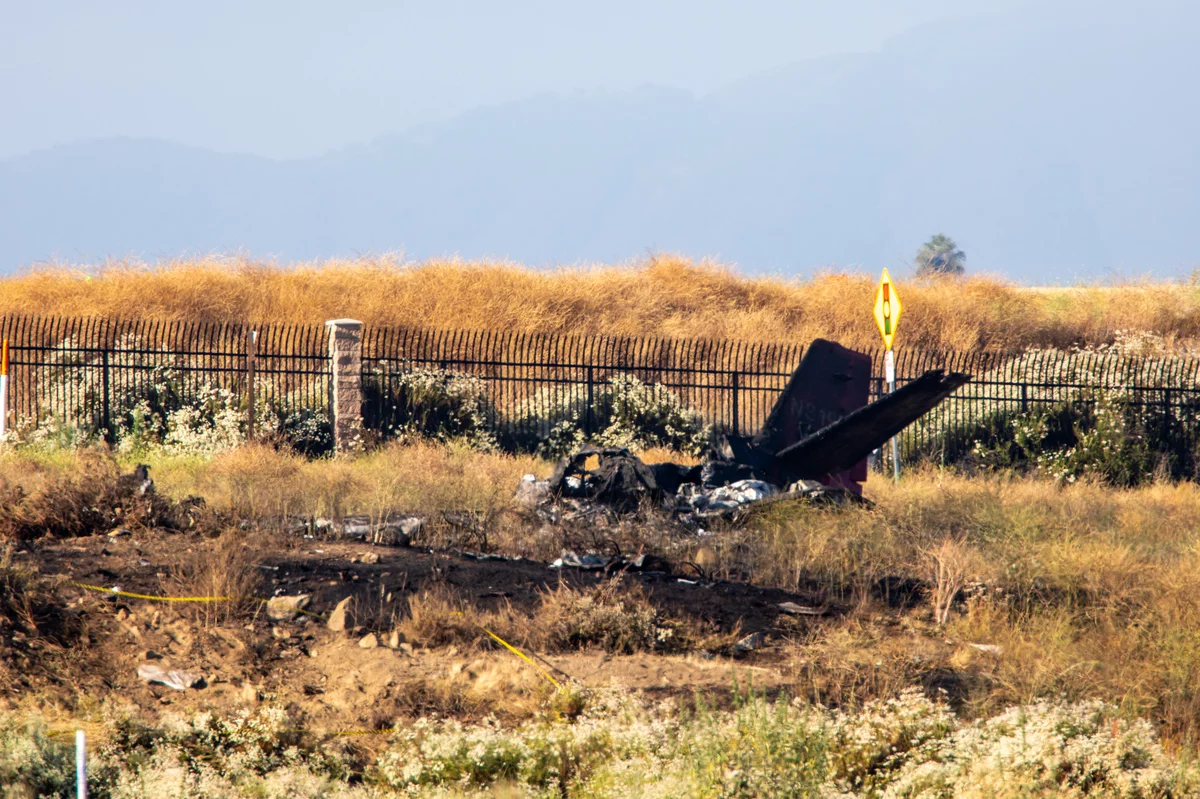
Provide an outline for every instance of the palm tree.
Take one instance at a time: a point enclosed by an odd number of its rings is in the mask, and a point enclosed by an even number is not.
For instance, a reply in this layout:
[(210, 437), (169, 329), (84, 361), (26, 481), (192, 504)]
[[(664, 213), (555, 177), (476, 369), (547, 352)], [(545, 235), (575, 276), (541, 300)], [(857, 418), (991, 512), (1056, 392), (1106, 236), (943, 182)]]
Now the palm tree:
[(954, 240), (940, 233), (935, 235), (919, 249), (916, 256), (917, 272), (921, 275), (962, 275), (965, 270), (965, 253), (958, 248)]

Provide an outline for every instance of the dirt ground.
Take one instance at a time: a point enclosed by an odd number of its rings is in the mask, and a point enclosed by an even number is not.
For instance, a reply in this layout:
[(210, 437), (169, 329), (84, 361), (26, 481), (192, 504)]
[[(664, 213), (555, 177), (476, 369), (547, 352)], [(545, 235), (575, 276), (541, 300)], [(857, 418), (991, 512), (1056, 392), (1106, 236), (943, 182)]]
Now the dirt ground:
[[(58, 600), (82, 626), (74, 646), (59, 649), (44, 641), (14, 634), (7, 648), (8, 668), (16, 677), (0, 688), (0, 703), (59, 707), (65, 715), (109, 701), (133, 705), (152, 717), (163, 712), (226, 711), (267, 700), (282, 704), (314, 730), (379, 729), (422, 714), (521, 716), (523, 701), (534, 702), (546, 685), (541, 670), (588, 688), (642, 691), (649, 701), (687, 698), (699, 690), (719, 697), (741, 684), (769, 691), (788, 682), (780, 645), (842, 611), (814, 596), (664, 572), (625, 573), (623, 580), (641, 585), (649, 602), (667, 616), (689, 620), (697, 628), (732, 642), (757, 632), (765, 635), (753, 651), (613, 654), (598, 650), (532, 654), (540, 668), (491, 643), (423, 648), (379, 631), (373, 648), (360, 646), (371, 625), (329, 630), (324, 619), (347, 596), (379, 616), (406, 606), (408, 596), (433, 588), (451, 589), (483, 610), (505, 606), (532, 614), (541, 596), (564, 581), (575, 587), (594, 585), (611, 576), (597, 572), (549, 568), (547, 563), (373, 545), (353, 541), (294, 538), (287, 547), (263, 549), (259, 597), (310, 595), (309, 614), (272, 621), (260, 603), (252, 616), (227, 623), (204, 615), (209, 606), (146, 601), (81, 589), (75, 583), (150, 595), (164, 595), (179, 564), (203, 550), (206, 540), (195, 534), (144, 532), (111, 537), (106, 535), (24, 542), (13, 552), (13, 566), (51, 578)], [(180, 691), (140, 680), (137, 667), (145, 662), (201, 676), (200, 686)], [(820, 610), (821, 615), (789, 615), (779, 608), (784, 602)]]

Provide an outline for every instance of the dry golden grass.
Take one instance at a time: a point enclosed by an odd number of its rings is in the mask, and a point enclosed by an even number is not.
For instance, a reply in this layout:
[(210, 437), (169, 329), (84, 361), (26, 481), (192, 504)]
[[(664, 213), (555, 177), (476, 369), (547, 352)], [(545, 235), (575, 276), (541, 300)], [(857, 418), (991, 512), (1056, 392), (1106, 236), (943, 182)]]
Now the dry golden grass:
[[(712, 338), (752, 341), (807, 341), (822, 335), (861, 348), (877, 346), (878, 338), (870, 313), (877, 277), (872, 274), (830, 274), (807, 280), (744, 277), (718, 264), (660, 255), (638, 264), (538, 271), (507, 263), (434, 261), (411, 264), (391, 258), (334, 261), (285, 267), (238, 258), (185, 260), (154, 268), (123, 262), (95, 268), (45, 268), (2, 281), (0, 314), (43, 314), (167, 320), (293, 322), (316, 323), (347, 316), (378, 325)], [(1117, 330), (1152, 331), (1170, 344), (1195, 340), (1200, 324), (1200, 290), (1190, 285), (1139, 283), (1115, 286), (1031, 291), (985, 276), (949, 281), (899, 280), (906, 315), (898, 339), (900, 346), (970, 350), (1110, 342)]]
[(285, 516), (311, 516), (335, 518), (358, 513), (377, 519), (396, 511), (432, 516), (448, 511), (472, 511), (491, 516), (511, 508), (514, 488), (525, 473), (548, 474), (552, 465), (532, 457), (482, 453), (463, 445), (445, 446), (419, 442), (406, 445), (392, 444), (352, 460), (310, 460), (264, 446), (246, 446), (211, 457), (176, 457), (148, 458), (158, 489), (174, 497), (200, 495), (216, 510), (255, 520)]
[[(1103, 698), (1151, 719), (1177, 744), (1200, 743), (1200, 509), (1200, 485), (1160, 482), (1125, 491), (1087, 483), (1068, 485), (1002, 475), (968, 477), (933, 470), (909, 472), (898, 486), (874, 475), (866, 487), (875, 507), (833, 511), (785, 502), (771, 504), (744, 528), (718, 531), (711, 541), (715, 571), (747, 572), (756, 584), (820, 591), (846, 615), (795, 632), (797, 643), (790, 655), (797, 691), (829, 702), (852, 702), (887, 694), (914, 683), (946, 688), (965, 707), (981, 713), (1040, 697)], [(353, 460), (311, 463), (264, 448), (247, 448), (208, 460), (165, 458), (151, 464), (161, 491), (176, 496), (204, 493), (217, 508), (247, 513), (329, 513), (336, 502), (347, 513), (373, 513), (384, 507), (428, 513), (454, 508), (507, 510), (521, 473), (546, 473), (545, 462), (427, 444), (391, 447)], [(482, 641), (480, 631), (466, 622), (483, 620), (514, 640), (549, 650), (578, 646), (584, 638), (598, 646), (627, 649), (620, 636), (604, 638), (615, 615), (632, 618), (643, 605), (632, 595), (617, 598), (571, 592), (550, 595), (533, 614), (473, 610), (463, 598), (433, 593), (419, 598), (400, 623), (405, 636), (432, 643), (443, 633), (464, 644)], [(0, 474), (10, 486), (50, 496), (52, 483), (94, 470), (93, 456), (30, 456), (10, 452), (0, 457)], [(534, 540), (543, 533), (515, 526), (511, 534), (492, 540), (503, 552), (544, 556), (563, 542)], [(879, 586), (899, 581), (916, 587), (907, 604), (887, 605)], [(601, 632), (577, 637), (581, 619)], [(644, 544), (652, 552), (663, 542), (646, 532)]]
[[(965, 704), (982, 712), (1043, 697), (1100, 697), (1157, 720), (1172, 740), (1196, 744), (1200, 734), (1200, 596), (1200, 485), (1160, 483), (1129, 491), (1085, 484), (1063, 487), (1048, 482), (1007, 477), (971, 478), (931, 471), (909, 475), (899, 486), (874, 478), (867, 486), (876, 508), (839, 514), (780, 506), (744, 535), (761, 541), (756, 578), (765, 582), (819, 584), (845, 599), (865, 598), (884, 576), (923, 580), (927, 598), (910, 610), (885, 609), (878, 600), (863, 600), (855, 614), (804, 642), (795, 653), (797, 674), (810, 692), (826, 700), (847, 701), (890, 691), (905, 683), (948, 684)], [(951, 583), (975, 589), (951, 602), (945, 597)]]

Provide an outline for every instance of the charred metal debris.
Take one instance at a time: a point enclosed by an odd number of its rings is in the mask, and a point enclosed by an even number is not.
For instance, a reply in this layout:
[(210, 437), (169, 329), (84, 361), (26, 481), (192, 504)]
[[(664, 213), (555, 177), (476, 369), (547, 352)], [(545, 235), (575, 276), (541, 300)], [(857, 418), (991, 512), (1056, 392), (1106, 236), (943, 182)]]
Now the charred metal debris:
[(793, 497), (833, 504), (862, 501), (862, 483), (867, 479), (867, 455), (928, 412), (971, 378), (966, 374), (933, 369), (873, 403), (868, 403), (871, 357), (819, 338), (809, 347), (762, 428), (753, 436), (724, 433), (695, 466), (670, 463), (646, 464), (626, 449), (607, 449), (588, 446), (560, 461), (550, 479), (541, 481), (527, 474), (517, 492), (518, 501), (543, 516), (556, 517), (554, 506), (568, 503), (574, 516), (584, 515), (596, 505), (620, 514), (657, 506), (685, 522), (736, 514), (739, 510), (774, 498)]

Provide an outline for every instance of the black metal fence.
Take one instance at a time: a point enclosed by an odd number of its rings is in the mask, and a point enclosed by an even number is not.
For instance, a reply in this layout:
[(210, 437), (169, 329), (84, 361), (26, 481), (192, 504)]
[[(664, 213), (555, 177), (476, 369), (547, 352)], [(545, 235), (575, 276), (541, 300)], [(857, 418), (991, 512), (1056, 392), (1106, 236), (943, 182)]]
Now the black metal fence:
[[(647, 393), (696, 411), (714, 426), (744, 434), (758, 430), (803, 354), (804, 345), (720, 341), (407, 329), (366, 328), (363, 335), (364, 414), (367, 425), (384, 438), (405, 408), (395, 401), (426, 375), (433, 382), (461, 379), (484, 398), (476, 410), (484, 424), (502, 440), (527, 442), (547, 436), (559, 423), (574, 422), (588, 434), (597, 432), (607, 403), (629, 396), (613, 389), (624, 381), (636, 380)], [(247, 410), (257, 401), (284, 412), (326, 409), (330, 386), (328, 339), (323, 326), (181, 323), (21, 317), (0, 319), (0, 332), (11, 344), (10, 420), (27, 425), (49, 417), (111, 433), (138, 399), (168, 391), (194, 396), (213, 390), (225, 391)], [(974, 378), (932, 413), (908, 428), (901, 437), (904, 457), (952, 458), (968, 446), (975, 428), (1000, 414), (1016, 414), (1066, 402), (1093, 403), (1102, 391), (1121, 391), (1132, 411), (1154, 418), (1193, 453), (1200, 434), (1200, 359), (1088, 352), (950, 353), (899, 349), (896, 376), (900, 385), (935, 367), (967, 372)], [(883, 394), (882, 351), (873, 351), (872, 399)]]
[[(381, 426), (388, 418), (384, 405), (402, 393), (399, 387), (416, 373), (465, 375), (480, 382), (488, 398), (482, 412), (502, 440), (529, 442), (546, 436), (557, 424), (575, 421), (586, 434), (595, 433), (612, 409), (605, 407), (614, 402), (630, 402), (633, 394), (699, 411), (710, 423), (732, 431), (753, 430), (760, 426), (804, 351), (801, 345), (694, 340), (405, 329), (368, 329), (364, 334), (363, 370), (368, 399), (367, 426)], [(640, 383), (639, 392), (621, 391), (622, 381)]]
[(96, 432), (110, 440), (141, 404), (161, 412), (185, 405), (224, 404), (245, 412), (248, 423), (270, 409), (284, 414), (304, 408), (324, 408), (327, 402), (330, 374), (325, 330), (320, 326), (260, 325), (13, 316), (0, 319), (0, 335), (10, 343), (9, 420), (26, 427), (50, 419)]
[[(596, 433), (598, 404), (614, 380), (633, 378), (646, 385), (651, 394), (671, 395), (723, 430), (749, 435), (761, 426), (805, 351), (802, 344), (403, 329), (366, 330), (363, 361), (364, 381), (379, 397), (395, 394), (386, 389), (420, 370), (472, 376), (486, 388), (488, 424), (517, 440), (542, 436), (573, 413), (587, 433)], [(958, 353), (899, 349), (896, 359), (897, 384), (902, 386), (930, 369), (938, 368), (969, 373), (974, 378), (931, 413), (908, 428), (900, 437), (903, 458), (953, 459), (972, 445), (971, 434), (990, 421), (1067, 403), (1092, 406), (1106, 393), (1119, 392), (1130, 411), (1170, 427), (1179, 449), (1194, 453), (1200, 438), (1200, 358), (1154, 357), (1115, 352), (1028, 351)], [(882, 348), (870, 352), (874, 367), (870, 393), (872, 401), (885, 393)]]

